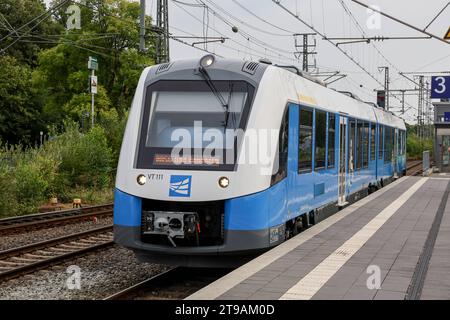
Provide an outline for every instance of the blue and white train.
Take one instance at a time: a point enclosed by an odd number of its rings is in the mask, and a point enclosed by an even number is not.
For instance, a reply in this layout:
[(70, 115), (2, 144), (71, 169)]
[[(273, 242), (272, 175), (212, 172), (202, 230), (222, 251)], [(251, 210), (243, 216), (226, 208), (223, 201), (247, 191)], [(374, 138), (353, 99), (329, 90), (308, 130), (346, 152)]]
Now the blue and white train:
[[(293, 67), (276, 66), (266, 62), (246, 62), (206, 56), (199, 60), (178, 61), (146, 68), (142, 73), (131, 108), (122, 146), (117, 175), (114, 209), (114, 236), (117, 243), (133, 250), (140, 260), (165, 264), (208, 267), (238, 265), (257, 254), (277, 245), (396, 178), (406, 173), (406, 129), (404, 121), (393, 114), (348, 94), (331, 89)], [(239, 161), (244, 155), (243, 146), (253, 133), (268, 129), (277, 131), (276, 150), (268, 163)], [(221, 149), (205, 156), (206, 142), (200, 141), (178, 158), (173, 156), (179, 135), (200, 133), (204, 140), (213, 141), (203, 136), (212, 129), (219, 133), (239, 129), (244, 135), (240, 138), (226, 135)]]

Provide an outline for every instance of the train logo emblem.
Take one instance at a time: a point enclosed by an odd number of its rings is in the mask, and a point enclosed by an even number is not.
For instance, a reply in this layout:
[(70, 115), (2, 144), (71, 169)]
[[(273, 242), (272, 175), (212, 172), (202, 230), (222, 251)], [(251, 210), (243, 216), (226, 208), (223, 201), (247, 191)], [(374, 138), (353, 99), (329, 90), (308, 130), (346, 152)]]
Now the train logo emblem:
[(190, 197), (191, 195), (191, 190), (192, 176), (183, 176), (173, 175), (175, 176), (171, 176), (170, 183), (169, 197)]

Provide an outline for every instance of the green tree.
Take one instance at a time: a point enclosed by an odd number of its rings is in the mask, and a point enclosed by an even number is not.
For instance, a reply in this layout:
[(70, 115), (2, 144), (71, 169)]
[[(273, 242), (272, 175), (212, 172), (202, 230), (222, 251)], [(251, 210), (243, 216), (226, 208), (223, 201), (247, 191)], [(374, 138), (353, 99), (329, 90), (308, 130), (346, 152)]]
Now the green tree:
[[(54, 45), (54, 36), (60, 33), (62, 26), (51, 19), (49, 14), (42, 17), (47, 19), (39, 19), (27, 25), (26, 24), (35, 18), (40, 16), (46, 12), (45, 3), (41, 0), (2, 0), (0, 3), (0, 36), (1, 42), (0, 51), (6, 48), (6, 54), (11, 55), (21, 62), (26, 63), (34, 67), (37, 61), (37, 56), (42, 48), (48, 48)], [(20, 30), (14, 31), (20, 28)]]
[[(140, 74), (145, 67), (152, 64), (151, 52), (143, 54), (138, 51), (139, 29), (139, 3), (122, 0), (88, 0), (81, 7), (81, 24), (82, 30), (76, 30), (68, 33), (61, 37), (58, 45), (42, 52), (39, 57), (39, 65), (34, 74), (34, 86), (38, 88), (44, 103), (44, 117), (52, 123), (60, 123), (67, 115), (79, 122), (83, 111), (90, 111), (90, 102), (87, 63), (89, 56), (95, 56), (99, 63), (99, 70), (97, 74), (100, 87), (99, 93), (96, 97), (96, 117), (98, 118), (102, 111), (106, 111), (111, 108), (115, 108), (120, 117), (123, 117), (130, 106)], [(64, 6), (55, 16), (57, 21), (63, 22), (67, 19)]]
[(16, 58), (9, 56), (0, 57), (0, 140), (6, 141), (12, 144), (16, 144), (20, 142), (27, 144), (37, 142), (39, 138), (39, 131), (44, 127), (40, 117), (41, 108), (31, 81), (31, 70), (27, 65), (19, 63)]

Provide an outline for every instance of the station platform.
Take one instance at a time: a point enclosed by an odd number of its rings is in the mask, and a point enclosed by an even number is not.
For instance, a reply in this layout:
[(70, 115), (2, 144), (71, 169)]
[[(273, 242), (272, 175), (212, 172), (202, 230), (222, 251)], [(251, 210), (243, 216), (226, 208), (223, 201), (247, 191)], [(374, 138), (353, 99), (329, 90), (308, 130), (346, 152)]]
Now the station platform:
[(434, 177), (404, 177), (344, 209), (286, 242), (260, 256), (190, 296), (187, 300), (307, 300), (312, 299), (355, 300), (389, 300), (450, 299), (450, 176), (441, 175)]

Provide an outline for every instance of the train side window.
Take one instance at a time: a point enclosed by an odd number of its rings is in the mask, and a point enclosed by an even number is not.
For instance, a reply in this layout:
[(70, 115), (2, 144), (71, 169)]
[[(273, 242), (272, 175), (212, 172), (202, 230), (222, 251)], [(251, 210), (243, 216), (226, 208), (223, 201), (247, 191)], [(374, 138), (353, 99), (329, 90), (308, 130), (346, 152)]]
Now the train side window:
[(364, 148), (363, 147), (363, 125), (362, 121), (357, 121), (357, 141), (356, 145), (357, 153), (356, 151), (357, 162), (356, 169), (359, 170), (362, 168), (363, 152)]
[(375, 125), (374, 123), (370, 123), (371, 127), (370, 145), (370, 152), (371, 156), (370, 157), (371, 161), (375, 161), (376, 159), (376, 130)]
[(404, 154), (405, 147), (404, 149), (405, 143), (405, 132), (403, 130), (399, 130), (398, 138), (399, 136), (398, 148), (399, 152), (398, 150), (399, 155), (404, 155), (405, 153)]
[(384, 147), (383, 149), (384, 151), (384, 161), (386, 164), (388, 157), (387, 153), (388, 155), (389, 143), (389, 134), (390, 129), (389, 127), (385, 127)]
[(385, 150), (384, 159), (385, 163), (388, 163), (392, 161), (392, 148), (393, 146), (392, 128), (388, 127), (386, 127), (385, 131), (385, 145), (384, 152)]
[(336, 116), (333, 114), (329, 113), (328, 130), (328, 168), (334, 168), (335, 164), (335, 146), (336, 126)]
[(369, 124), (368, 122), (364, 122), (362, 126), (363, 135), (362, 139), (362, 146), (363, 152), (362, 157), (363, 155), (362, 162), (362, 167), (364, 168), (368, 168), (369, 148)]
[(384, 141), (384, 128), (381, 124), (379, 127), (379, 140), (378, 138), (379, 144), (378, 148), (379, 150), (379, 158), (380, 160), (383, 159)]
[(356, 140), (355, 142), (356, 134), (355, 136), (356, 130), (356, 124), (355, 120), (350, 120), (350, 130), (349, 149), (349, 172), (354, 172), (355, 168), (355, 148)]
[(326, 132), (327, 114), (328, 113), (316, 110), (315, 125), (315, 170), (325, 169), (326, 151)]
[(312, 170), (312, 142), (313, 132), (312, 128), (313, 122), (313, 112), (310, 110), (300, 109), (300, 115), (299, 146), (299, 163), (298, 165), (300, 173), (307, 172)]
[(278, 168), (278, 172), (272, 176), (272, 185), (277, 183), (284, 179), (287, 175), (288, 148), (289, 142), (289, 108), (287, 108), (282, 121), (279, 136), (278, 157), (279, 161)]
[(404, 131), (404, 149), (403, 154), (406, 155), (407, 153), (407, 133), (408, 132)]
[(403, 155), (403, 131), (401, 130), (399, 130), (399, 146), (398, 144), (399, 151), (399, 155)]
[(399, 155), (403, 155), (403, 131), (399, 130), (398, 137), (398, 153)]
[(406, 131), (402, 131), (402, 155), (406, 155)]
[(393, 128), (391, 128), (391, 161), (395, 160), (394, 159), (395, 147), (396, 142), (395, 133), (395, 129)]

